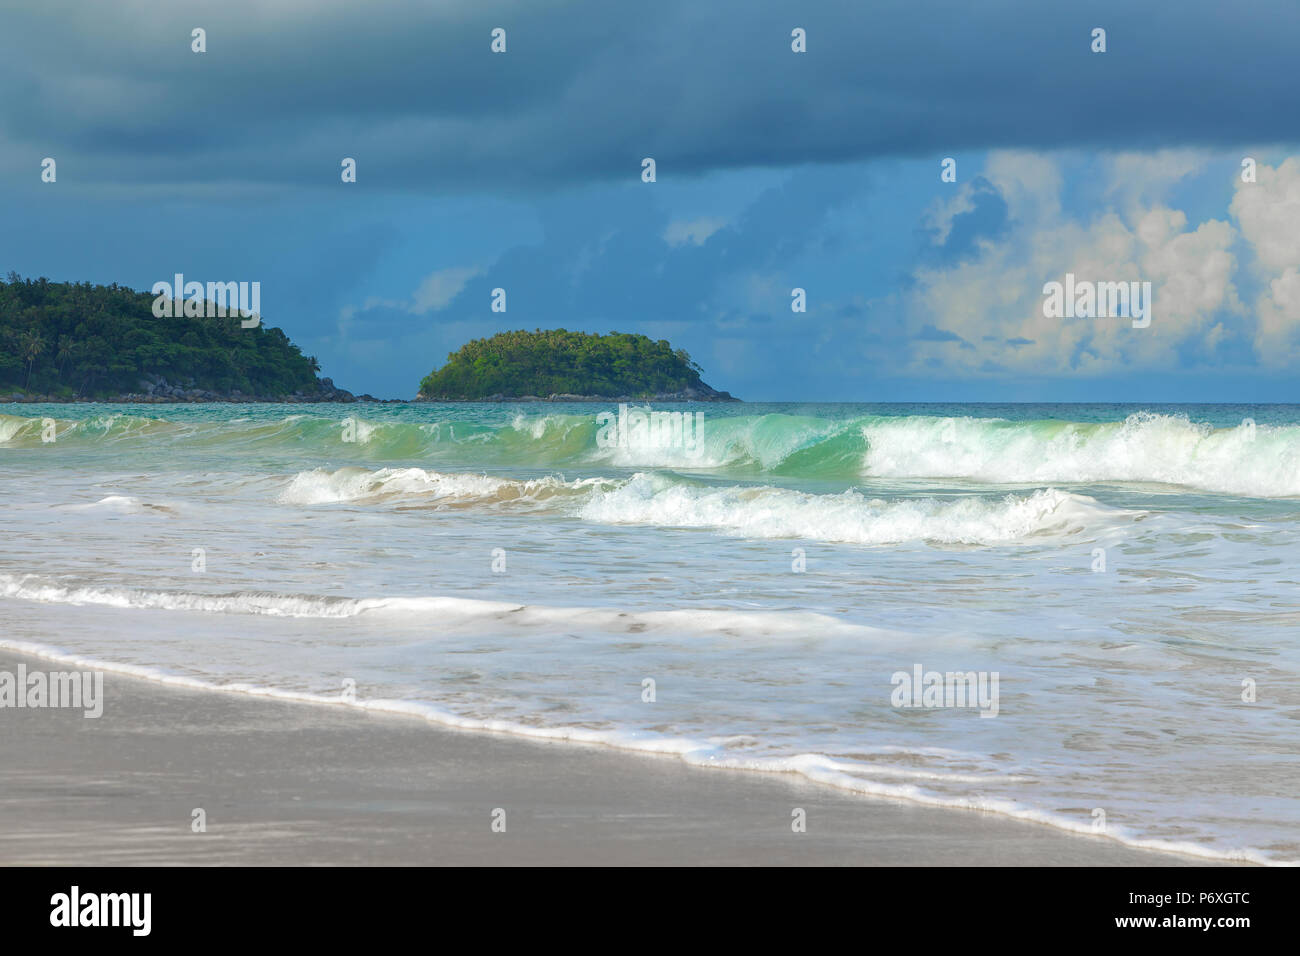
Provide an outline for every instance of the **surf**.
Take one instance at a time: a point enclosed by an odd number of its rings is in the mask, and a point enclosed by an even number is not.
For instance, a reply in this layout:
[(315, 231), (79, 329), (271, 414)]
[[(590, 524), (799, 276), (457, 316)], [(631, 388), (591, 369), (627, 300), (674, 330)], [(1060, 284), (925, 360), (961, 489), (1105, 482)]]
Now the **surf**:
[(111, 445), (116, 454), (161, 460), (189, 450), (227, 457), (266, 456), (268, 460), (310, 457), (343, 462), (441, 466), (439, 470), (666, 471), (739, 477), (853, 483), (866, 480), (938, 480), (995, 486), (1055, 485), (1073, 489), (1116, 484), (1155, 486), (1245, 497), (1280, 498), (1300, 496), (1300, 425), (1242, 423), (1221, 428), (1169, 412), (1135, 411), (1116, 421), (1087, 422), (1058, 419), (1013, 420), (970, 416), (764, 413), (705, 410), (691, 448), (632, 443), (601, 447), (598, 402), (589, 412), (513, 410), (499, 406), (403, 406), (392, 409), (331, 409), (332, 418), (316, 410), (288, 415), (222, 418), (229, 413), (200, 405), (182, 421), (125, 411), (68, 419), (55, 410), (57, 442), (42, 442), (42, 417), (0, 413), (0, 455), (39, 448), (47, 455)]

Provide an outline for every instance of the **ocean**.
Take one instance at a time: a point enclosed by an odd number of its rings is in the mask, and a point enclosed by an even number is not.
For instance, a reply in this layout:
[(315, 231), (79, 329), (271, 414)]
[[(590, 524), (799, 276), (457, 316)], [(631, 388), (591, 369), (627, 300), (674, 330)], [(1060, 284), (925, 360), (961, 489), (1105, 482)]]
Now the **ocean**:
[(788, 773), (864, 795), (1008, 816), (1152, 848), (1273, 864), (1300, 861), (1300, 405), (1006, 405), (718, 404), (654, 407), (691, 416), (650, 430), (615, 404), (373, 405), (0, 405), (0, 645), (69, 663), (222, 690), (390, 710), (442, 724), (667, 754), (699, 766)]

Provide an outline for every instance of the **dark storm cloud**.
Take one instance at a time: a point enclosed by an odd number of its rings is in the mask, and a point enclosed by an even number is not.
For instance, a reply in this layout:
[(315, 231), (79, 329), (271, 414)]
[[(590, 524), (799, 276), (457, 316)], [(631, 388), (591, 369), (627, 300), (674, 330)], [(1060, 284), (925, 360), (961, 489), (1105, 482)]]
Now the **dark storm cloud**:
[[(661, 179), (713, 169), (859, 160), (888, 155), (951, 155), (998, 146), (1129, 148), (1297, 141), (1297, 128), (1291, 108), (1300, 38), (1300, 4), (1285, 0), (1240, 7), (1211, 0), (1146, 5), (1117, 0), (1090, 4), (927, 2), (755, 4), (752, 0), (661, 0), (651, 3), (388, 2), (76, 2), (49, 0), (36, 8), (7, 3), (0, 43), (0, 164), (28, 166), (31, 151), (75, 160), (82, 181), (140, 184), (233, 181), (308, 184), (337, 182), (339, 158), (356, 156), (362, 181), (377, 188), (518, 190), (639, 175), (642, 156), (655, 156)], [(489, 53), (489, 31), (499, 25), (508, 31), (508, 53)], [(797, 25), (808, 30), (808, 53), (790, 52), (790, 30)], [(208, 53), (190, 53), (190, 29), (207, 29)], [(1090, 30), (1107, 29), (1108, 53), (1090, 53)]]
[[(469, 281), (445, 309), (448, 316), (478, 315), (494, 287), (509, 287), (511, 312), (521, 305), (533, 316), (543, 309), (551, 321), (590, 323), (605, 321), (688, 321), (723, 307), (714, 294), (720, 275), (776, 272), (818, 244), (827, 213), (867, 186), (867, 177), (828, 177), (811, 168), (793, 171), (788, 181), (761, 193), (733, 222), (721, 227), (699, 245), (687, 242), (672, 248), (661, 237), (669, 220), (646, 188), (607, 189), (598, 200), (577, 205), (563, 197), (539, 199), (538, 207), (545, 243), (511, 248), (483, 274)], [(789, 312), (789, 287), (776, 292), (770, 306)], [(755, 321), (746, 306), (740, 319)]]

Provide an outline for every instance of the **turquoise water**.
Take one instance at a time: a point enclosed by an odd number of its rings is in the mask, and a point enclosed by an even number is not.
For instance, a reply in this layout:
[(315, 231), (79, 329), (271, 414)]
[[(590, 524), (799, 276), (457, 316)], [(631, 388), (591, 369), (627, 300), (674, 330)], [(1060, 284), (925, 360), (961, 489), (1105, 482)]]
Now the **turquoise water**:
[[(358, 704), (408, 711), (441, 722), (675, 753), (692, 764), (790, 772), (868, 795), (995, 812), (1092, 834), (1103, 810), (1106, 838), (1265, 862), (1300, 861), (1297, 736), (1300, 602), (1300, 406), (934, 405), (678, 405), (653, 408), (693, 417), (646, 430), (613, 405), (348, 405), (0, 405), (0, 587), (6, 644), (209, 686), (339, 699), (344, 681), (355, 681)], [(895, 677), (921, 670), (997, 675), (996, 717), (988, 707), (897, 707)]]

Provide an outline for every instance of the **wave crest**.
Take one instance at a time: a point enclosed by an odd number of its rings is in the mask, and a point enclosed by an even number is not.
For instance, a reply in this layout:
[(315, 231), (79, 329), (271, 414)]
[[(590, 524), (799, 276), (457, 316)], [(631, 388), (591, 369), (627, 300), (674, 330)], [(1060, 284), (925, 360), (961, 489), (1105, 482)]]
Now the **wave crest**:
[[(594, 405), (591, 413), (516, 414), (506, 423), (451, 419), (425, 422), (365, 419), (354, 413), (343, 420), (296, 413), (280, 419), (179, 422), (121, 414), (99, 414), (83, 420), (57, 420), (58, 443), (47, 450), (104, 442), (228, 454), (252, 451), (324, 458), (345, 455), (349, 461), (438, 463), (450, 468), (556, 469), (599, 468), (710, 471), (742, 478), (769, 476), (828, 480), (887, 479), (948, 479), (999, 485), (1087, 485), (1101, 483), (1159, 484), (1214, 493), (1271, 498), (1300, 496), (1300, 425), (1242, 425), (1219, 429), (1180, 415), (1137, 412), (1120, 422), (1021, 421), (987, 418), (910, 415), (833, 418), (797, 414), (719, 415), (707, 409), (693, 447), (600, 447), (596, 415), (618, 407)], [(42, 418), (0, 414), (0, 449), (41, 446)]]
[(629, 523), (673, 527), (705, 528), (758, 538), (808, 539), (869, 545), (922, 541), (944, 544), (981, 545), (1005, 544), (1041, 536), (1078, 534), (1129, 513), (1107, 508), (1090, 498), (1049, 488), (998, 499), (970, 496), (949, 499), (923, 498), (873, 499), (853, 489), (837, 495), (816, 495), (774, 487), (699, 487), (660, 475), (639, 474), (631, 480), (610, 490), (595, 490), (579, 512), (584, 519), (604, 523)]
[(1264, 497), (1300, 496), (1300, 427), (1253, 425), (1219, 429), (1189, 421), (1186, 417), (1140, 412), (1118, 422), (1088, 424), (1056, 421), (1015, 422), (995, 419), (949, 419), (912, 417), (874, 420), (863, 428), (869, 446), (863, 472), (876, 478), (951, 478), (1003, 484), (1032, 483), (1089, 484), (1103, 482), (1159, 483), (1215, 492)]

